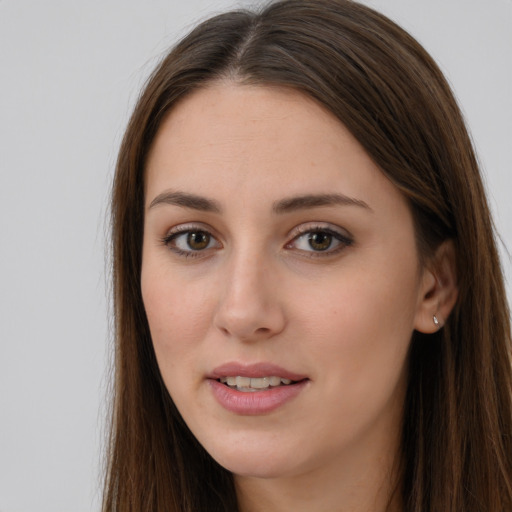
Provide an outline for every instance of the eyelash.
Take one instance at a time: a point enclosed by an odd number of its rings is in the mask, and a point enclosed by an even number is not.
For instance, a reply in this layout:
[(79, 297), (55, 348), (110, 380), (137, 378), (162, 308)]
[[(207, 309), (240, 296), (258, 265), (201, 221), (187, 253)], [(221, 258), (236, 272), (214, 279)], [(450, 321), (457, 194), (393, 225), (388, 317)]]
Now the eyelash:
[[(215, 241), (220, 248), (222, 246), (208, 229), (204, 229), (198, 226), (185, 225), (176, 227), (173, 231), (162, 238), (161, 243), (179, 256), (187, 258), (196, 258), (204, 256), (204, 251), (215, 247), (210, 247), (211, 242)], [(311, 245), (312, 237), (316, 234), (323, 234), (331, 237), (328, 245), (325, 249), (315, 250), (296, 249), (302, 253), (307, 253), (307, 257), (313, 258), (322, 257), (328, 257), (338, 253), (347, 247), (353, 245), (353, 238), (350, 236), (328, 227), (320, 225), (308, 225), (297, 228), (298, 233), (295, 234), (291, 241), (287, 243), (284, 247), (291, 250), (296, 242), (307, 235), (309, 235), (307, 242)], [(209, 236), (207, 246), (201, 249), (193, 249), (185, 250), (176, 246), (176, 240), (186, 235), (190, 236), (193, 234), (203, 234)], [(330, 249), (333, 243), (338, 242), (338, 245), (334, 249)]]
[[(212, 247), (209, 247), (211, 241), (216, 239), (210, 232), (209, 230), (198, 226), (185, 225), (176, 227), (173, 231), (162, 238), (161, 242), (179, 256), (187, 258), (196, 258), (204, 256), (200, 253)], [(203, 249), (195, 250), (194, 249), (186, 250), (181, 249), (175, 245), (177, 239), (182, 236), (194, 234), (195, 233), (196, 235), (200, 233), (209, 236), (208, 246)], [(219, 245), (221, 244), (217, 241)]]
[[(297, 249), (302, 252), (308, 253), (308, 257), (316, 258), (319, 257), (328, 257), (336, 254), (353, 244), (354, 240), (350, 235), (341, 233), (340, 231), (321, 225), (310, 225), (306, 226), (301, 226), (298, 228), (298, 232), (290, 242), (285, 245), (285, 248), (291, 248), (292, 244), (299, 240), (307, 235), (309, 244), (311, 244), (312, 236), (316, 234), (327, 234), (331, 239), (329, 246), (322, 250), (305, 250)], [(333, 249), (330, 247), (335, 240), (339, 244)]]

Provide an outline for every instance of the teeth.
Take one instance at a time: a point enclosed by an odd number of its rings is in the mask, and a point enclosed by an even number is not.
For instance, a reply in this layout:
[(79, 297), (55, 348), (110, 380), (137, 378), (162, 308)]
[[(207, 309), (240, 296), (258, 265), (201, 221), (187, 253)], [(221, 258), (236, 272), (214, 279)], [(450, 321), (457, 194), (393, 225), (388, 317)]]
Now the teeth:
[(292, 383), (292, 380), (275, 376), (262, 377), (258, 378), (253, 378), (238, 376), (227, 376), (219, 379), (221, 383), (223, 383), (240, 391), (254, 391), (282, 385), (288, 385)]
[(251, 379), (247, 377), (236, 376), (236, 386), (239, 387), (251, 387)]

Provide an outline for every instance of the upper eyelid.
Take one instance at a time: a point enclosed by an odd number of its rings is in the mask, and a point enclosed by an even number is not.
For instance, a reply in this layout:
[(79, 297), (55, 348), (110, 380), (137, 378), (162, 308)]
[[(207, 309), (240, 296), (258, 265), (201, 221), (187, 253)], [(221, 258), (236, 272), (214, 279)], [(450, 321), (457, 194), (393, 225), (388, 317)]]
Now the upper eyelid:
[(165, 245), (167, 245), (180, 236), (184, 235), (190, 232), (204, 232), (211, 236), (215, 240), (221, 245), (223, 244), (220, 238), (214, 229), (210, 226), (206, 224), (199, 222), (192, 222), (190, 223), (184, 223), (178, 224), (172, 227), (167, 229), (164, 234), (160, 238), (161, 242)]
[[(222, 243), (216, 235), (212, 234), (210, 229), (206, 229), (197, 225), (181, 224), (169, 229), (161, 239), (162, 244), (177, 255), (181, 257), (199, 258), (203, 258), (212, 250), (222, 248)], [(218, 247), (213, 247), (195, 250), (191, 248), (189, 249), (182, 249), (175, 245), (175, 240), (184, 235), (193, 232), (203, 232), (208, 234), (218, 245)]]
[(311, 222), (303, 223), (295, 227), (289, 232), (289, 236), (292, 240), (300, 236), (309, 232), (320, 231), (325, 231), (334, 233), (339, 235), (344, 238), (353, 239), (352, 234), (346, 229), (336, 225), (326, 222), (319, 221), (317, 222), (313, 221)]
[(186, 223), (181, 223), (167, 229), (165, 233), (165, 237), (167, 237), (178, 234), (185, 233), (191, 231), (203, 231), (208, 233), (216, 238), (219, 238), (217, 232), (214, 228), (207, 224), (200, 222), (188, 222)]
[[(302, 235), (316, 231), (326, 231), (338, 235), (342, 238), (353, 241), (354, 237), (347, 229), (325, 221), (308, 221), (295, 226), (286, 235), (287, 241), (285, 245), (290, 243), (295, 239)], [(163, 239), (170, 239), (173, 235), (177, 235), (191, 231), (202, 231), (206, 232), (222, 244), (222, 238), (218, 232), (211, 225), (201, 222), (191, 222), (178, 224), (166, 230)]]

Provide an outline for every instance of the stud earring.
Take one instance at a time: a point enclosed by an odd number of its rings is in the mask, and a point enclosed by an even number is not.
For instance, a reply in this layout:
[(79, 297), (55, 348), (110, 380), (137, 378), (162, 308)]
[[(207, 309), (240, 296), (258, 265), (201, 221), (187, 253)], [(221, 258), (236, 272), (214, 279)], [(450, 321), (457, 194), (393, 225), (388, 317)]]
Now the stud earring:
[(440, 325), (440, 323), (436, 315), (433, 315), (433, 321), (436, 327), (439, 327)]

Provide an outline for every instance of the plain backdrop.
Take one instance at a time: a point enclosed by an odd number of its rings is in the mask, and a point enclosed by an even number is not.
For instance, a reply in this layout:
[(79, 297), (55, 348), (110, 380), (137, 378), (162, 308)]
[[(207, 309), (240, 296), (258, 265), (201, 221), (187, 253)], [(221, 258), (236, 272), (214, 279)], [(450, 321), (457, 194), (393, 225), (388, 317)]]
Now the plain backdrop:
[[(108, 308), (108, 274), (105, 255), (109, 188), (120, 139), (142, 83), (169, 46), (207, 15), (235, 6), (247, 7), (256, 2), (221, 0), (77, 0), (0, 0), (0, 463), (0, 512), (80, 512), (99, 511), (101, 456), (110, 351)], [(503, 247), (512, 248), (512, 150), (512, 1), (506, 0), (369, 0), (365, 1), (397, 21), (419, 39), (441, 65), (459, 98), (478, 151)], [(502, 247), (503, 264), (510, 280), (511, 261)]]

